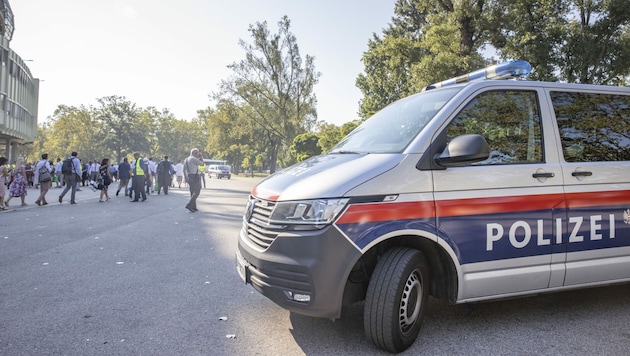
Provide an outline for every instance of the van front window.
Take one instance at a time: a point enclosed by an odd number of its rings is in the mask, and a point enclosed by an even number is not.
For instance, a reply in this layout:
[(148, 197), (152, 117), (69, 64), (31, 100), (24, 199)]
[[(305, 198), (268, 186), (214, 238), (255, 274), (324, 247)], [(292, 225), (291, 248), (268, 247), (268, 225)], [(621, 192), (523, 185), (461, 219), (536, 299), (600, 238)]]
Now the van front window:
[(422, 92), (394, 102), (372, 116), (344, 138), (332, 149), (329, 153), (401, 153), (407, 146), (422, 130), (433, 117), (461, 88), (452, 87)]

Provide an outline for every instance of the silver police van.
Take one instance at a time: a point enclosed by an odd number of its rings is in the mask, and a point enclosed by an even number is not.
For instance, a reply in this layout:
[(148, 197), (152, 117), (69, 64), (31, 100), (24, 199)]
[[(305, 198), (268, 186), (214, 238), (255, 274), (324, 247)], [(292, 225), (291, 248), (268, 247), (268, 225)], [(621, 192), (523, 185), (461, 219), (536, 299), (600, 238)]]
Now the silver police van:
[(630, 88), (511, 80), (528, 74), (531, 66), (525, 61), (512, 61), (429, 86), (425, 90), (387, 106), (350, 133), (327, 154), (311, 158), (268, 177), (254, 188), (246, 209), (236, 255), (237, 270), (243, 281), (282, 307), (294, 312), (315, 317), (339, 318), (344, 305), (364, 300), (364, 327), (367, 337), (380, 348), (396, 353), (409, 347), (418, 336), (429, 295), (455, 304), (618, 283), (630, 282)]

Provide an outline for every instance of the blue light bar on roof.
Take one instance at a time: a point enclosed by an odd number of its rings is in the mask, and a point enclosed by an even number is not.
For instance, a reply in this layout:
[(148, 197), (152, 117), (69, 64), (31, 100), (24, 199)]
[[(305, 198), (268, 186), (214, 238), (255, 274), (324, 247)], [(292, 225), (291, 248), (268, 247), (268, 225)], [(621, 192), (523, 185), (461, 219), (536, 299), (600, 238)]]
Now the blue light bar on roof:
[(530, 73), (531, 67), (527, 61), (521, 60), (516, 60), (498, 64), (457, 77), (453, 78), (427, 86), (424, 90), (428, 90), (470, 81), (486, 79), (506, 79), (524, 76)]

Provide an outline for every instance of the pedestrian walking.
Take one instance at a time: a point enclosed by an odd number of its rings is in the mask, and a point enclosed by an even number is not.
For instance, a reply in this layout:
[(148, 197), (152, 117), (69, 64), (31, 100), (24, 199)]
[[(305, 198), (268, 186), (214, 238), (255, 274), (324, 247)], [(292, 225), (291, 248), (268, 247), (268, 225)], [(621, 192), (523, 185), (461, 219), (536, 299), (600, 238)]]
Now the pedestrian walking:
[(71, 156), (67, 157), (62, 164), (62, 171), (64, 178), (65, 187), (58, 199), (59, 203), (62, 203), (63, 198), (68, 191), (71, 190), (71, 204), (77, 204), (76, 199), (77, 184), (82, 178), (82, 169), (80, 160), (77, 158), (78, 154), (77, 152), (72, 152)]
[(52, 178), (53, 170), (48, 160), (48, 154), (42, 154), (41, 159), (35, 167), (34, 174), (34, 180), (36, 185), (39, 185), (40, 190), (40, 194), (35, 202), (38, 206), (41, 205), (47, 205), (46, 196), (49, 190), (52, 185)]
[(9, 188), (9, 196), (4, 203), (6, 207), (9, 207), (10, 200), (14, 197), (20, 197), (22, 206), (26, 206), (25, 198), (27, 194), (27, 183), (26, 167), (24, 158), (20, 157), (17, 160), (13, 174), (13, 181)]
[(7, 209), (4, 205), (4, 199), (6, 194), (5, 187), (5, 181), (9, 174), (6, 165), (8, 161), (9, 160), (5, 157), (0, 157), (0, 211), (5, 210)]
[(61, 188), (64, 183), (63, 182), (62, 166), (63, 162), (61, 160), (58, 156), (55, 168), (56, 188)]
[(190, 153), (190, 156), (185, 160), (184, 165), (184, 174), (185, 178), (189, 185), (191, 197), (186, 207), (190, 212), (194, 212), (198, 211), (196, 204), (196, 200), (200, 194), (201, 188), (201, 178), (200, 176), (202, 173), (198, 167), (204, 164), (202, 155), (197, 148), (193, 148)]
[(181, 185), (183, 180), (184, 172), (184, 166), (180, 159), (179, 161), (178, 159), (177, 163), (174, 168), (175, 169), (176, 179), (178, 186), (179, 189), (181, 189)]
[(112, 181), (111, 173), (109, 167), (109, 158), (104, 158), (101, 162), (99, 167), (98, 178), (99, 179), (98, 188), (100, 192), (99, 202), (104, 202), (103, 197), (106, 198), (105, 202), (110, 200), (108, 193), (108, 188)]
[(157, 194), (159, 195), (161, 190), (163, 189), (165, 195), (168, 195), (168, 189), (170, 185), (172, 179), (173, 169), (168, 159), (168, 156), (164, 156), (164, 160), (161, 161), (157, 166), (157, 181), (158, 185)]
[(140, 156), (139, 152), (134, 152), (134, 160), (132, 163), (132, 183), (134, 199), (130, 202), (138, 202), (141, 194), (143, 203), (147, 199), (145, 189), (144, 191), (145, 183), (145, 170), (149, 169)]
[(127, 186), (129, 182), (130, 178), (131, 167), (126, 156), (123, 160), (123, 162), (118, 165), (118, 173), (119, 183), (118, 188), (116, 192), (117, 197), (122, 188), (126, 197), (128, 195), (127, 190)]

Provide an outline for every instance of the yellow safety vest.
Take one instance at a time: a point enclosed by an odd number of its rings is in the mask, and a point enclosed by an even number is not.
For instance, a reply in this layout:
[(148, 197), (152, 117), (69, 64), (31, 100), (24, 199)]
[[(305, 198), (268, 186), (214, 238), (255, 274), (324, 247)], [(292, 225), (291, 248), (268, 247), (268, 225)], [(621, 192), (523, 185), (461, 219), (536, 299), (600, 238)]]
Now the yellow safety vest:
[(135, 163), (135, 175), (144, 175), (144, 171), (141, 167), (140, 162), (141, 158), (138, 158)]

